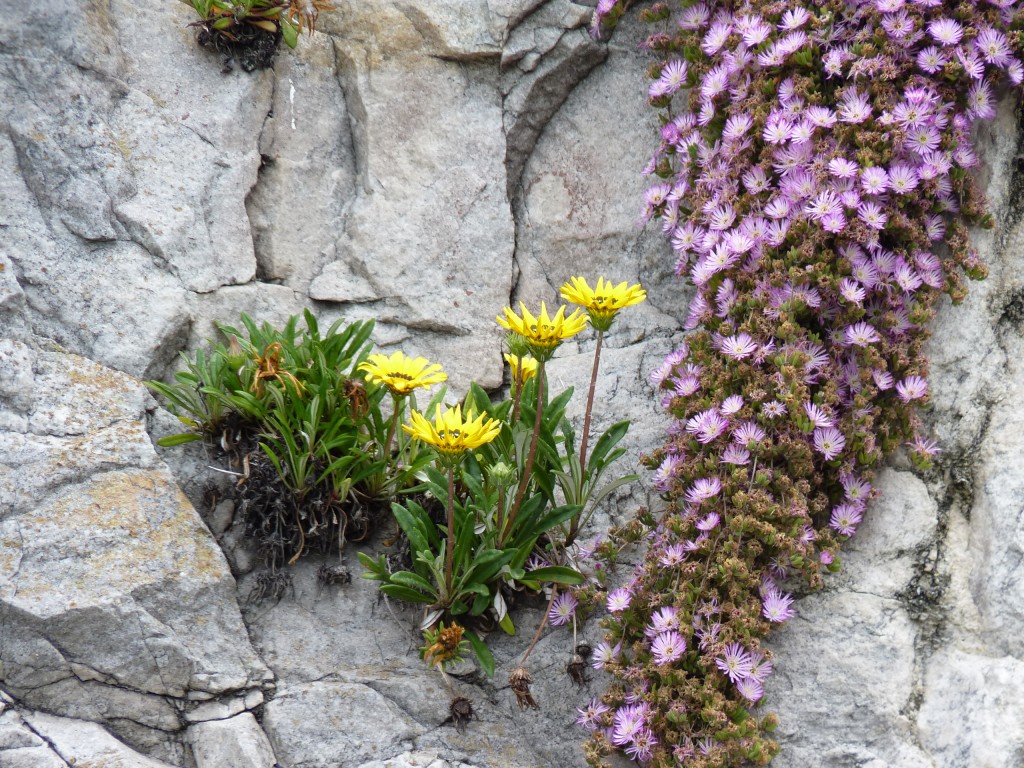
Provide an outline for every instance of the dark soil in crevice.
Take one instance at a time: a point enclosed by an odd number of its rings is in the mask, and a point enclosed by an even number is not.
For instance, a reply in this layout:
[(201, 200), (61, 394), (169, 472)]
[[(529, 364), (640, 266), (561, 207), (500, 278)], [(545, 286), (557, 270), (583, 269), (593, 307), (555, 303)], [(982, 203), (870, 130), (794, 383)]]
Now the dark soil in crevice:
[(271, 67), (281, 39), (281, 32), (271, 32), (247, 25), (238, 26), (232, 33), (235, 39), (228, 38), (215, 30), (201, 29), (197, 35), (197, 42), (203, 47), (224, 55), (223, 71), (226, 74), (232, 71), (236, 62), (246, 73)]

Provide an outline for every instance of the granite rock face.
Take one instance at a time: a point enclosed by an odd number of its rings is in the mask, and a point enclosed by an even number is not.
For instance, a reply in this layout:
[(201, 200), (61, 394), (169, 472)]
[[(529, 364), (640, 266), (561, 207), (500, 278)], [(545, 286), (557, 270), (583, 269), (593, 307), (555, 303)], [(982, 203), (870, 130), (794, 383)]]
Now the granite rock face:
[(829, 580), (826, 591), (799, 601), (799, 616), (774, 638), (777, 673), (768, 688), (769, 706), (780, 714), (783, 751), (773, 764), (787, 768), (808, 765), (951, 768), (1014, 767), (1024, 759), (1024, 732), (1012, 723), (1018, 717), (1024, 623), (1022, 549), (1024, 541), (1024, 433), (1019, 403), (1024, 391), (1020, 361), (1024, 352), (1024, 329), (1019, 308), (1024, 289), (1020, 269), (1024, 198), (1018, 165), (1021, 129), (1012, 102), (1004, 102), (996, 119), (979, 137), (985, 164), (982, 180), (999, 224), (994, 231), (971, 233), (991, 273), (959, 307), (945, 306), (938, 313), (930, 347), (932, 408), (927, 418), (944, 449), (933, 470), (923, 475), (912, 473), (898, 455), (879, 480), (882, 496), (843, 553), (844, 572)]
[(166, 466), (158, 459), (145, 425), (146, 389), (132, 377), (48, 345), (33, 346), (6, 340), (8, 365), (18, 367), (15, 391), (5, 399), (4, 413), (21, 428), (6, 430), (0, 443), (0, 575), (0, 660), (4, 689), (23, 705), (103, 724), (126, 740), (159, 749), (167, 734), (182, 730), (188, 712), (205, 700), (258, 695), (272, 674), (250, 644), (235, 598), (235, 584), (221, 551)]
[[(540, 711), (519, 711), (506, 683), (545, 607), (528, 600), (514, 607), (520, 637), (490, 637), (499, 672), (489, 680), (471, 662), (453, 671), (449, 685), (417, 659), (417, 613), (381, 598), (372, 583), (320, 585), (314, 557), (298, 563), (284, 598), (253, 601), (256, 559), (229, 504), (211, 505), (203, 492), (220, 478), (200, 446), (155, 450), (150, 437), (176, 430), (137, 379), (168, 376), (180, 351), (191, 352), (242, 312), (276, 324), (309, 306), (323, 321), (374, 317), (377, 344), (442, 361), (457, 394), (472, 380), (496, 390), (504, 381), (496, 316), (511, 301), (556, 303), (558, 287), (573, 274), (643, 282), (649, 300), (621, 315), (604, 341), (595, 427), (632, 418), (619, 472), (639, 471), (640, 454), (659, 445), (665, 422), (647, 376), (678, 343), (688, 290), (676, 282), (662, 233), (636, 224), (655, 119), (646, 106), (641, 24), (628, 17), (610, 43), (595, 42), (585, 32), (593, 3), (568, 0), (339, 0), (295, 51), (281, 50), (272, 69), (246, 73), (196, 43), (185, 3), (44, 0), (11, 8), (0, 21), (0, 638), (0, 765), (14, 768), (80, 765), (198, 768), (451, 768), (583, 766), (574, 710), (603, 691), (599, 675), (576, 688), (564, 673), (573, 641), (568, 632), (546, 633), (529, 660)], [(844, 553), (844, 569), (773, 639), (777, 668), (765, 704), (781, 716), (779, 766), (1010, 768), (1024, 763), (1019, 687), (1024, 675), (1022, 552), (1024, 548), (1024, 426), (1018, 405), (1024, 393), (1024, 279), (1019, 268), (1024, 187), (1016, 167), (1021, 131), (1011, 103), (981, 139), (985, 183), (1000, 226), (974, 235), (992, 273), (960, 307), (943, 307), (934, 330), (930, 422), (945, 451), (933, 472), (920, 474), (898, 456), (878, 479), (882, 495)], [(569, 417), (580, 419), (595, 341), (587, 334), (562, 346), (549, 368), (553, 384), (577, 388)], [(594, 532), (653, 501), (648, 482), (620, 491), (593, 519)], [(452, 695), (470, 698), (476, 718), (459, 732), (449, 719)], [(597, 642), (601, 630), (590, 621), (579, 638)]]

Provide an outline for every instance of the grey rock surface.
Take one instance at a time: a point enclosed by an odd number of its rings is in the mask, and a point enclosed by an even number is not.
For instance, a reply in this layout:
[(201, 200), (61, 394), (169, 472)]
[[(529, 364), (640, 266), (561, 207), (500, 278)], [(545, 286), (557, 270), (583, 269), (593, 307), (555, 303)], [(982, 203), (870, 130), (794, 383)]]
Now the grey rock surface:
[(404, 713), (392, 702), (366, 685), (341, 682), (317, 682), (281, 688), (277, 696), (265, 709), (263, 725), (279, 758), (295, 768), (349, 768), (382, 756), (382, 752), (401, 752), (408, 748), (411, 740), (423, 732), (423, 728)]
[(51, 345), (19, 345), (19, 380), (30, 381), (19, 397), (8, 397), (5, 404), (25, 431), (6, 431), (0, 441), (0, 628), (0, 668), (5, 689), (23, 705), (105, 724), (123, 738), (158, 750), (166, 735), (182, 729), (180, 709), (192, 698), (261, 688), (271, 674), (251, 646), (234, 597), (235, 585), (223, 556), (167, 467), (157, 457), (144, 425), (147, 391), (134, 379)]
[[(619, 473), (640, 471), (640, 454), (658, 446), (665, 423), (647, 376), (677, 344), (688, 291), (671, 274), (672, 258), (660, 232), (637, 223), (655, 117), (646, 106), (641, 24), (628, 17), (608, 45), (586, 36), (590, 3), (561, 0), (339, 0), (295, 51), (282, 50), (273, 68), (249, 74), (196, 44), (186, 4), (43, 0), (11, 7), (0, 20), (0, 563), (0, 687), (0, 766), (18, 768), (79, 765), (256, 768), (345, 765), (360, 768), (524, 768), (583, 765), (574, 710), (603, 690), (599, 675), (577, 689), (563, 672), (573, 640), (567, 630), (546, 633), (529, 660), (540, 711), (518, 711), (506, 682), (545, 607), (529, 601), (513, 607), (519, 637), (490, 636), (499, 672), (490, 680), (468, 663), (447, 683), (418, 660), (417, 613), (380, 598), (374, 584), (318, 585), (314, 557), (299, 563), (284, 598), (250, 601), (258, 559), (231, 508), (207, 504), (206, 487), (223, 481), (200, 446), (155, 451), (151, 439), (178, 429), (135, 378), (161, 377), (241, 312), (276, 324), (310, 306), (322, 320), (377, 318), (376, 342), (443, 362), (457, 394), (472, 380), (496, 391), (504, 381), (496, 314), (513, 301), (558, 303), (557, 288), (574, 274), (644, 283), (649, 301), (623, 313), (604, 340), (595, 428), (632, 418)], [(973, 233), (991, 272), (961, 307), (942, 307), (934, 327), (930, 424), (945, 449), (933, 472), (917, 473), (898, 455), (877, 481), (882, 495), (843, 554), (844, 567), (773, 641), (776, 671), (764, 708), (780, 714), (780, 768), (815, 765), (905, 768), (1015, 768), (1024, 763), (1019, 687), (1023, 681), (1024, 419), (1024, 302), (1018, 121), (1009, 102), (982, 136), (983, 182), (999, 216), (996, 231)], [(595, 344), (590, 333), (564, 345), (548, 370), (555, 385), (576, 387), (570, 418), (580, 420)], [(644, 482), (619, 492), (593, 517), (592, 534), (653, 500)], [(452, 694), (471, 698), (476, 718), (460, 733), (448, 719)], [(594, 643), (601, 635), (592, 621), (580, 636)]]
[(374, 760), (363, 764), (358, 768), (473, 768), (475, 767), (461, 761), (451, 762), (438, 757), (436, 753), (429, 751), (404, 752), (394, 757), (383, 760)]
[(245, 712), (229, 718), (209, 720), (189, 726), (187, 737), (197, 768), (273, 768), (276, 762), (274, 753), (265, 733), (251, 712)]
[(0, 715), (0, 765), (13, 768), (64, 768), (70, 766), (102, 766), (106, 768), (173, 768), (172, 764), (148, 757), (130, 748), (93, 722), (53, 716), (40, 712), (24, 712), (20, 714), (11, 709)]
[(1024, 391), (1020, 361), (1024, 352), (1024, 328), (1017, 307), (1021, 294), (1021, 183), (1014, 161), (1020, 150), (1020, 126), (1011, 101), (1005, 101), (996, 120), (981, 133), (981, 145), (986, 164), (982, 179), (999, 223), (995, 230), (971, 233), (991, 273), (959, 307), (944, 306), (937, 317), (930, 346), (932, 408), (927, 419), (944, 449), (932, 471), (912, 474), (899, 455), (876, 483), (883, 494), (843, 552), (844, 571), (827, 582), (826, 591), (798, 602), (799, 617), (773, 638), (776, 674), (768, 687), (768, 707), (780, 715), (783, 751), (772, 764), (787, 768), (822, 762), (838, 766), (957, 768), (1012, 768), (1024, 760), (1024, 731), (1009, 722), (1019, 715), (1014, 691), (1024, 680), (1021, 666), (1024, 625), (1022, 546), (1024, 539), (1024, 441), (1019, 403)]

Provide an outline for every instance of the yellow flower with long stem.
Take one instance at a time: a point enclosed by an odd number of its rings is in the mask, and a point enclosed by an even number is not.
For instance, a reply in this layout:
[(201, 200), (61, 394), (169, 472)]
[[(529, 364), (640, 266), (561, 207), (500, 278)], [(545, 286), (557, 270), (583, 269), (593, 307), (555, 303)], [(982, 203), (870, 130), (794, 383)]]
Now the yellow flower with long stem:
[[(496, 317), (498, 324), (511, 332), (518, 348), (520, 339), (524, 341), (530, 353), (537, 362), (536, 377), (537, 400), (532, 438), (515, 496), (510, 509), (506, 526), (508, 530), (512, 530), (531, 476), (538, 445), (542, 413), (545, 365), (563, 341), (574, 336), (586, 328), (588, 320), (585, 314), (578, 309), (566, 316), (566, 306), (560, 306), (553, 317), (548, 315), (546, 305), (542, 302), (539, 316), (533, 316), (524, 303), (520, 302), (520, 316), (509, 307), (503, 309), (504, 317)], [(499, 534), (499, 544), (504, 533), (503, 529)], [(510, 341), (510, 348), (520, 351)], [(514, 412), (518, 416), (518, 406)]]
[[(537, 374), (538, 364), (536, 360), (526, 354), (526, 350), (518, 350), (517, 348), (526, 346), (525, 339), (517, 334), (511, 332), (509, 336), (511, 354), (505, 354), (504, 358), (510, 366), (512, 375), (512, 391), (513, 405), (512, 424), (518, 420), (520, 409), (520, 402), (523, 388), (526, 382)], [(518, 351), (522, 351), (524, 354), (517, 354)]]
[(504, 358), (510, 366), (513, 380), (516, 384), (517, 389), (523, 385), (527, 381), (537, 374), (537, 361), (531, 357), (522, 357), (509, 354), (504, 354)]
[[(579, 457), (581, 481), (585, 478), (586, 458), (594, 396), (604, 333), (609, 330), (617, 314), (622, 308), (643, 302), (646, 298), (646, 292), (639, 284), (629, 285), (624, 281), (616, 285), (600, 276), (595, 289), (591, 289), (585, 278), (574, 276), (560, 288), (562, 298), (583, 308), (587, 312), (591, 325), (598, 332), (584, 421)], [(567, 545), (572, 542), (579, 530), (580, 518), (580, 513), (572, 518), (565, 543)]]
[(428, 387), (446, 381), (447, 377), (440, 364), (431, 363), (424, 357), (410, 358), (400, 351), (396, 351), (390, 357), (380, 353), (371, 354), (368, 360), (359, 365), (357, 369), (364, 373), (366, 379), (385, 387), (390, 391), (393, 401), (393, 411), (392, 418), (381, 455), (386, 462), (390, 459), (390, 448), (401, 414), (401, 400), (415, 389)]
[(588, 318), (579, 308), (566, 317), (566, 306), (560, 306), (553, 317), (549, 316), (545, 305), (542, 301), (540, 315), (535, 317), (520, 301), (520, 317), (509, 307), (504, 307), (504, 317), (496, 317), (498, 324), (524, 339), (532, 356), (537, 362), (537, 400), (532, 438), (515, 497), (508, 515), (507, 528), (511, 531), (523, 500), (532, 471), (538, 445), (542, 412), (545, 363), (550, 360), (558, 346), (565, 340), (586, 329)]
[(380, 353), (371, 354), (368, 360), (357, 368), (366, 374), (366, 378), (389, 389), (395, 395), (405, 395), (417, 388), (424, 388), (447, 380), (447, 375), (443, 372), (440, 364), (432, 363), (422, 357), (410, 358), (400, 351), (396, 351), (389, 357)]
[(591, 289), (585, 278), (574, 276), (560, 288), (560, 294), (564, 299), (583, 308), (589, 316), (591, 324), (599, 333), (609, 330), (616, 315), (622, 308), (643, 302), (646, 298), (646, 291), (638, 284), (630, 286), (624, 281), (616, 285), (600, 276), (595, 289)]
[(403, 429), (414, 438), (432, 445), (439, 454), (440, 463), (448, 470), (447, 525), (447, 545), (445, 551), (445, 594), (450, 600), (452, 593), (453, 556), (455, 545), (454, 496), (454, 470), (465, 452), (483, 445), (498, 437), (502, 423), (482, 413), (475, 418), (464, 418), (460, 404), (443, 412), (439, 404), (436, 408), (433, 424), (415, 410), (410, 413), (410, 425), (403, 424)]
[(529, 345), (531, 353), (540, 364), (549, 360), (558, 346), (565, 340), (577, 334), (586, 328), (588, 320), (586, 315), (579, 309), (572, 312), (569, 316), (565, 315), (566, 307), (561, 305), (553, 317), (549, 316), (544, 302), (541, 302), (541, 310), (539, 315), (535, 316), (529, 311), (524, 303), (520, 302), (521, 316), (516, 314), (510, 307), (504, 307), (504, 317), (496, 317), (499, 325), (524, 337)]
[(465, 451), (474, 449), (493, 440), (500, 432), (502, 423), (482, 413), (475, 418), (464, 418), (460, 404), (443, 412), (439, 404), (436, 409), (433, 424), (418, 412), (413, 410), (410, 415), (410, 424), (403, 424), (403, 429), (413, 437), (429, 444), (437, 450), (444, 464), (456, 463)]

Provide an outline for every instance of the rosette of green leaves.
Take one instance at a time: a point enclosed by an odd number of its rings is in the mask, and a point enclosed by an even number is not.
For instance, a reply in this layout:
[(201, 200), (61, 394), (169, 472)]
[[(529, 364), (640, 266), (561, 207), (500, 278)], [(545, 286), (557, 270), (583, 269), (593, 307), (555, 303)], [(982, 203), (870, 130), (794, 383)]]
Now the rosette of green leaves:
[(291, 4), (291, 0), (181, 0), (193, 8), (200, 18), (194, 25), (203, 27), (212, 35), (219, 35), (232, 42), (236, 42), (248, 32), (258, 29), (275, 35), (279, 33), (290, 48), (296, 48), (299, 36), (299, 29), (285, 13)]
[(230, 408), (223, 399), (214, 395), (243, 389), (238, 373), (238, 367), (243, 364), (241, 357), (234, 354), (223, 343), (216, 343), (209, 351), (197, 350), (193, 359), (182, 353), (185, 369), (174, 374), (175, 383), (171, 384), (155, 380), (145, 381), (146, 386), (163, 397), (169, 411), (191, 430), (162, 438), (156, 442), (163, 447), (170, 447), (211, 437), (217, 434)]
[[(539, 514), (543, 506), (543, 499), (526, 513), (533, 525), (524, 525), (515, 539), (499, 547), (494, 528), (484, 523), (488, 516), (492, 516), (498, 499), (498, 491), (486, 483), (474, 458), (460, 474), (460, 486), (465, 490), (465, 499), (455, 498), (453, 508), (455, 527), (451, 589), (446, 589), (444, 567), (447, 542), (446, 531), (435, 523), (429, 511), (414, 500), (392, 504), (393, 515), (410, 542), (412, 570), (391, 571), (383, 554), (374, 558), (362, 552), (358, 556), (366, 571), (362, 577), (381, 582), (381, 591), (389, 596), (428, 607), (424, 626), (430, 626), (443, 616), (480, 616), (493, 609), (502, 628), (513, 635), (514, 629), (500, 592), (502, 583), (513, 574), (537, 590), (545, 583), (577, 584), (582, 582), (582, 576), (570, 568), (557, 566), (525, 571), (522, 566), (533, 550), (543, 526), (549, 529), (557, 524)], [(425, 482), (417, 488), (444, 508), (448, 504), (447, 478), (431, 466), (425, 470)], [(466, 632), (488, 674), (493, 674), (493, 661), (477, 635)]]
[(585, 469), (581, 468), (579, 455), (575, 447), (575, 433), (569, 420), (563, 418), (560, 424), (561, 444), (564, 450), (561, 463), (563, 468), (553, 472), (566, 503), (577, 506), (581, 513), (570, 520), (568, 529), (563, 529), (565, 545), (572, 542), (579, 531), (586, 526), (598, 505), (615, 490), (639, 479), (637, 474), (626, 474), (602, 484), (603, 477), (611, 465), (625, 453), (625, 449), (617, 446), (629, 430), (630, 420), (622, 420), (613, 424), (600, 435), (586, 461)]
[[(513, 515), (514, 487), (499, 499), (500, 507), (492, 522), (497, 528), (497, 541), (517, 547), (521, 552), (541, 540), (558, 539), (560, 544), (568, 544), (589, 519), (597, 505), (616, 489), (638, 479), (638, 474), (629, 474), (601, 484), (610, 466), (626, 452), (618, 445), (628, 431), (629, 420), (619, 421), (612, 425), (598, 438), (588, 459), (586, 469), (582, 471), (575, 443), (575, 433), (564, 413), (575, 391), (570, 387), (550, 399), (545, 395), (542, 408), (538, 449), (528, 487), (519, 508)], [(516, 468), (514, 479), (521, 478), (535, 419), (536, 378), (527, 382), (521, 402), (519, 417), (514, 423), (509, 418), (510, 404), (508, 400), (492, 406), (485, 391), (473, 384), (466, 398), (467, 403), (505, 422), (508, 426), (497, 439), (478, 451), (479, 462), (489, 468), (505, 463)], [(522, 581), (519, 569), (536, 549), (536, 545), (510, 566), (511, 579)], [(527, 579), (524, 585), (535, 589), (534, 579)], [(551, 536), (557, 528), (561, 536)]]
[[(500, 570), (514, 557), (514, 550), (494, 549), (477, 529), (475, 510), (487, 495), (481, 486), (473, 485), (465, 502), (455, 499), (453, 509), (455, 527), (451, 589), (446, 589), (445, 564), (447, 537), (425, 508), (410, 498), (405, 504), (393, 503), (392, 510), (396, 520), (410, 542), (412, 570), (391, 571), (383, 554), (375, 559), (361, 551), (358, 556), (366, 571), (362, 578), (380, 581), (383, 594), (412, 603), (422, 604), (429, 608), (422, 627), (430, 627), (445, 614), (451, 617), (463, 615), (480, 616), (493, 605)], [(435, 469), (427, 468), (427, 481), (421, 487), (442, 506), (447, 505), (447, 479)], [(467, 636), (488, 676), (494, 673), (494, 662), (490, 652), (475, 633), (467, 630)]]
[[(344, 325), (338, 320), (322, 335), (316, 318), (308, 310), (304, 313), (305, 331), (298, 331), (298, 316), (292, 316), (280, 330), (266, 323), (259, 325), (244, 313), (241, 317), (242, 330), (225, 324), (218, 327), (229, 343), (212, 343), (209, 351), (198, 350), (193, 360), (183, 355), (186, 369), (175, 374), (175, 384), (149, 380), (146, 385), (165, 398), (169, 410), (192, 430), (160, 439), (157, 444), (167, 447), (201, 439), (219, 440), (226, 424), (255, 433), (261, 449), (272, 462), (283, 482), (301, 499), (314, 485), (329, 482), (334, 500), (343, 501), (353, 488), (361, 488), (387, 469), (370, 447), (385, 423), (379, 409), (384, 393), (362, 387), (362, 378), (356, 370), (373, 348), (369, 338), (374, 326), (372, 320)], [(404, 463), (404, 484), (429, 459)], [(272, 348), (276, 360), (268, 370), (266, 361)]]

